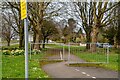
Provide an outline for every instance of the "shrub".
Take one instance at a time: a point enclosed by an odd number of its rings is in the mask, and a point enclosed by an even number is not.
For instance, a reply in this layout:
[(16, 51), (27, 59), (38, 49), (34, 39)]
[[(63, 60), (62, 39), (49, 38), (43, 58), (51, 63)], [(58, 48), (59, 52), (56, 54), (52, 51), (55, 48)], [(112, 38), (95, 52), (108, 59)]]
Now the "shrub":
[(11, 54), (16, 56), (19, 55), (24, 55), (24, 50), (13, 50), (12, 49)]
[(3, 55), (14, 55), (15, 56), (20, 55), (24, 55), (24, 50), (11, 50), (13, 51), (7, 50), (2, 50)]
[[(3, 50), (1, 51), (3, 55), (12, 55), (16, 56), (20, 55), (24, 55), (24, 52), (26, 51), (17, 49), (15, 50)], [(38, 54), (42, 52), (39, 50), (34, 49), (33, 51), (32, 49), (32, 54)]]
[(32, 54), (37, 54), (41, 53), (41, 51), (36, 49), (33, 49), (32, 52)]
[(11, 54), (10, 50), (4, 50), (1, 52), (5, 55), (10, 55)]

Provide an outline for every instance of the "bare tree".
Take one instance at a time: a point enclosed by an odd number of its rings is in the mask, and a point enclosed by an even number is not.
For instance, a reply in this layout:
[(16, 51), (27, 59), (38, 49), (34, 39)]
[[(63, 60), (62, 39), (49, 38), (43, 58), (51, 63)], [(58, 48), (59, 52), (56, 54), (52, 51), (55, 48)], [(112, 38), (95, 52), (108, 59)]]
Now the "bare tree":
[[(53, 8), (51, 12), (49, 12), (45, 11), (49, 8), (47, 7), (52, 7), (48, 5), (52, 2), (34, 2), (32, 3), (28, 3), (28, 10), (29, 8), (28, 13), (30, 13), (28, 17), (28, 19), (29, 19), (31, 23), (33, 28), (34, 36), (33, 35), (34, 39), (33, 37), (34, 43), (40, 43), (40, 42), (42, 38), (41, 35), (42, 37), (41, 32), (41, 27), (42, 29), (44, 19), (47, 19), (45, 18), (49, 19), (54, 16), (57, 16), (57, 11), (61, 10), (60, 9), (59, 7), (57, 10), (53, 10)], [(39, 44), (35, 44), (34, 47), (34, 49), (40, 49), (40, 45)], [(50, 11), (50, 8), (49, 9)]]
[[(83, 29), (85, 30), (86, 36), (86, 43), (89, 43), (91, 42), (91, 33), (93, 22), (93, 2), (87, 3), (89, 2), (77, 2), (79, 3), (74, 3), (76, 11), (78, 12), (80, 18), (78, 19), (81, 20)], [(88, 44), (87, 44), (86, 49), (90, 49), (90, 45)], [(80, 28), (80, 30), (81, 30), (81, 29)]]
[[(3, 12), (2, 15), (2, 19), (3, 17), (2, 22), (2, 34), (3, 40), (4, 38), (7, 42), (7, 46), (10, 46), (10, 42), (13, 37), (15, 36), (15, 32), (12, 27), (14, 25), (10, 23), (13, 19), (12, 20), (12, 15), (8, 12)], [(6, 21), (7, 20), (9, 21)]]
[[(107, 6), (110, 4), (107, 2), (93, 2), (93, 23), (94, 21), (92, 28), (92, 43), (96, 43), (98, 40), (97, 41), (98, 37), (99, 31), (101, 27), (105, 27), (111, 23), (111, 21), (113, 21), (116, 16), (114, 16), (110, 18), (108, 17), (112, 14), (110, 13), (113, 13), (114, 9), (116, 8), (118, 4), (115, 4), (111, 6)], [(92, 47), (91, 47), (93, 51), (96, 51), (96, 45), (92, 45)], [(104, 14), (107, 13), (107, 15)]]
[[(23, 48), (24, 47), (24, 26), (23, 25), (24, 25), (23, 21), (21, 21), (21, 16), (20, 15), (22, 15), (20, 14), (20, 2), (15, 1), (15, 2), (9, 2), (9, 1), (4, 2), (4, 5), (5, 5), (4, 9), (8, 10), (9, 9), (12, 12), (15, 23), (14, 23), (16, 26), (12, 26), (13, 29), (14, 29), (14, 31), (16, 31), (19, 34), (19, 48)], [(10, 22), (11, 21), (5, 20), (12, 24), (12, 25), (13, 21)], [(17, 26), (17, 27), (16, 26)]]
[[(108, 6), (109, 4), (109, 2), (77, 2), (79, 3), (75, 3), (76, 9), (76, 11), (78, 11), (80, 17), (82, 22), (82, 25), (86, 33), (86, 38), (88, 43), (89, 42), (96, 43), (98, 41), (98, 37), (99, 31), (101, 27), (106, 27), (108, 25), (114, 20), (115, 16), (114, 16), (110, 18), (109, 17), (113, 12), (117, 5), (118, 4), (111, 5), (113, 6)], [(92, 47), (91, 47), (94, 52), (96, 49), (96, 45), (92, 45)], [(88, 46), (86, 46), (87, 49), (91, 49), (90, 48), (89, 44)]]
[[(117, 15), (118, 11), (118, 7), (117, 7), (113, 10), (113, 14), (112, 12), (108, 19), (110, 22), (110, 23), (110, 24), (105, 27), (100, 28), (103, 30), (101, 30), (103, 37), (107, 39), (110, 44), (114, 45), (114, 48), (117, 48), (117, 34), (118, 24), (118, 20), (117, 22), (118, 18), (118, 13)], [(118, 3), (116, 2), (113, 3), (112, 1), (110, 4), (109, 2), (109, 6), (113, 6), (111, 5)], [(114, 20), (110, 21), (111, 20), (112, 17), (113, 19)], [(114, 16), (116, 18), (113, 18)], [(114, 33), (114, 34), (113, 35), (113, 33)]]
[[(28, 18), (33, 25), (34, 37), (34, 42), (36, 43), (40, 43), (41, 37), (41, 28), (43, 24), (43, 19), (45, 15), (45, 11), (47, 7), (49, 4), (50, 3), (38, 2), (32, 2), (34, 3), (29, 3), (28, 5), (28, 9), (31, 9), (28, 11), (30, 14), (28, 17)], [(40, 45), (39, 44), (35, 44), (34, 47), (34, 49), (40, 49)]]

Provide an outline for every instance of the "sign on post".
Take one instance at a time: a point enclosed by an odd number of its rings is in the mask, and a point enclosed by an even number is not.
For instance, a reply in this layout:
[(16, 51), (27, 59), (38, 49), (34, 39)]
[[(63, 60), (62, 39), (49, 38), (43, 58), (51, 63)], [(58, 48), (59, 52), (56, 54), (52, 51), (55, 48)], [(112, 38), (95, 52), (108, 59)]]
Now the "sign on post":
[(21, 20), (25, 19), (24, 20), (24, 28), (25, 42), (25, 79), (28, 80), (28, 30), (27, 17), (27, 5), (26, 0), (20, 0), (20, 4), (21, 12)]
[(26, 8), (27, 10), (26, 5), (26, 0), (20, 0), (21, 13), (21, 20), (25, 19), (27, 16), (27, 11)]

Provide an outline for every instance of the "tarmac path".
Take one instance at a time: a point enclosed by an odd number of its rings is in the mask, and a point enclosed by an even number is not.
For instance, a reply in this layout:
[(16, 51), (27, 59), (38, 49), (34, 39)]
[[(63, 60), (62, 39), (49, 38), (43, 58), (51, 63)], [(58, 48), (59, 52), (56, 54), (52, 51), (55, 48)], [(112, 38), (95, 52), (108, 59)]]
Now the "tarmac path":
[[(63, 61), (65, 62), (61, 62), (49, 64), (44, 65), (42, 68), (50, 77), (55, 78), (89, 78), (93, 79), (100, 78), (118, 78), (118, 72), (105, 69), (101, 68), (91, 67), (71, 67), (66, 65), (67, 62)], [(74, 60), (74, 59), (78, 57), (75, 56), (73, 54), (71, 58)], [(80, 61), (83, 61), (81, 58)]]

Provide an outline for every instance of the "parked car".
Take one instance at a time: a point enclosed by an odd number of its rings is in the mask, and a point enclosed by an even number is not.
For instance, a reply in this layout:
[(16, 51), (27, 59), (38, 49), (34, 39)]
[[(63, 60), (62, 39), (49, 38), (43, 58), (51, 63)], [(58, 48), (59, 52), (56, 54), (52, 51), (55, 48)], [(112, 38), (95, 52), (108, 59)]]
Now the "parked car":
[(96, 43), (96, 46), (100, 48), (103, 48), (103, 45), (100, 43)]
[(103, 48), (109, 47), (109, 48), (113, 47), (113, 46), (107, 43), (102, 43), (104, 44), (100, 43), (95, 44), (98, 46), (96, 47)]
[(104, 49), (106, 47), (112, 48), (113, 46), (109, 44), (103, 44)]

